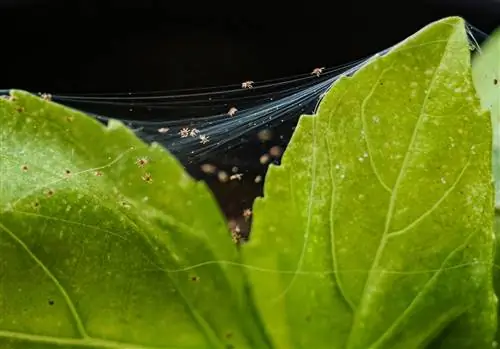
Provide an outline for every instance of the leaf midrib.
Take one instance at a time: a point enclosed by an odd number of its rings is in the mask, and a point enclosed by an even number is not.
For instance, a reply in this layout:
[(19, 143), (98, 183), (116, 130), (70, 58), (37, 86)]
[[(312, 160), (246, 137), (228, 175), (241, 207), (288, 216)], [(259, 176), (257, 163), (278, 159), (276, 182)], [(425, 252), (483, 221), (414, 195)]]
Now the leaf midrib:
[(397, 198), (400, 184), (406, 172), (410, 153), (412, 149), (422, 122), (425, 109), (437, 78), (438, 74), (442, 69), (445, 58), (448, 54), (448, 47), (454, 34), (451, 34), (447, 41), (439, 63), (434, 72), (426, 94), (420, 110), (418, 119), (416, 123), (401, 167), (390, 196), (388, 209), (386, 215), (386, 220), (383, 234), (379, 244), (362, 291), (358, 308), (353, 321), (347, 342), (347, 348), (352, 348), (354, 329), (356, 324), (359, 320), (360, 315), (359, 310), (363, 308), (363, 304), (366, 299), (368, 286), (372, 281), (376, 265), (378, 264), (386, 244), (388, 234), (394, 211), (396, 199)]

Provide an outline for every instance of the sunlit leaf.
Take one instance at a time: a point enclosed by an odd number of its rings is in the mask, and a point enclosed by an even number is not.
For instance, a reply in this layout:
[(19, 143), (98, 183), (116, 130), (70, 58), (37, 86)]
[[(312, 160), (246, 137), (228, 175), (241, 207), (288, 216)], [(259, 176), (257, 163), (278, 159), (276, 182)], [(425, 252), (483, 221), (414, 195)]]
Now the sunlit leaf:
[(260, 325), (249, 300), (243, 275), (239, 270), (219, 263), (204, 263), (221, 260), (238, 262), (238, 252), (231, 240), (221, 213), (206, 186), (191, 179), (173, 157), (159, 146), (146, 146), (119, 122), (113, 122), (106, 128), (89, 117), (17, 90), (11, 100), (1, 99), (0, 107), (0, 348), (142, 348), (267, 348)]
[(387, 55), (374, 59), (351, 78), (341, 79), (325, 97), (316, 115), (302, 117), (280, 166), (270, 168), (265, 184), (264, 197), (255, 203), (252, 239), (243, 251), (255, 301), (276, 348), (408, 349), (413, 348), (491, 348), (496, 325), (496, 315), (491, 277), (493, 224), (493, 191), (491, 183), (491, 127), (488, 113), (482, 112), (472, 84), (470, 54), (463, 20), (453, 17), (432, 24), (408, 39)]

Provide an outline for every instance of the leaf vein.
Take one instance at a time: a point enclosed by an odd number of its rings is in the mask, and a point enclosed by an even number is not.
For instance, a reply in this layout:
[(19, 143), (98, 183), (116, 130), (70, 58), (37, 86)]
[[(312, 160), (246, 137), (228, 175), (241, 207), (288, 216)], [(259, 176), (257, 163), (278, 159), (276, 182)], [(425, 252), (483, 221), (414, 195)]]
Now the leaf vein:
[(440, 266), (427, 281), (410, 303), (401, 314), (381, 336), (375, 343), (370, 346), (370, 349), (376, 349), (404, 319), (411, 311), (417, 303), (424, 295), (429, 289), (436, 281), (441, 274), (445, 271), (452, 270), (451, 268), (446, 268), (445, 266), (454, 255), (459, 252), (466, 247), (470, 240), (476, 232), (472, 232), (466, 239), (464, 243), (457, 247), (452, 251), (448, 255), (443, 261)]
[(82, 338), (89, 338), (82, 321), (71, 298), (68, 293), (64, 287), (56, 277), (48, 268), (31, 250), (17, 235), (4, 225), (0, 221), (0, 228), (12, 238), (28, 255), (44, 272), (54, 284), (61, 294), (66, 303), (75, 322), (77, 329), (79, 333)]
[(359, 306), (348, 338), (348, 347), (350, 347), (353, 340), (353, 334), (354, 324), (358, 321), (359, 315), (359, 308), (362, 307), (367, 295), (367, 289), (373, 278), (375, 268), (378, 264), (387, 241), (387, 236), (390, 225), (391, 222), (399, 187), (408, 167), (409, 157), (420, 128), (423, 118), (424, 112), (432, 90), (437, 79), (438, 73), (442, 68), (444, 64), (444, 59), (447, 55), (448, 47), (450, 43), (448, 39), (443, 54), (438, 65), (434, 71), (426, 94), (420, 110), (419, 115), (414, 128), (412, 134), (402, 165), (400, 169), (389, 200), (388, 210), (387, 210), (384, 230), (367, 277), (361, 295), (360, 307)]
[(456, 179), (449, 189), (445, 191), (445, 192), (441, 198), (435, 202), (433, 206), (412, 222), (405, 227), (397, 231), (392, 232), (387, 234), (388, 239), (389, 238), (402, 235), (406, 233), (427, 217), (434, 212), (456, 187), (460, 181), (469, 165), (470, 159), (465, 165)]
[[(333, 150), (329, 141), (329, 137), (325, 137), (325, 138), (329, 168), (329, 176), (332, 188), (331, 193), (329, 216), (330, 237), (331, 245), (331, 251), (333, 266), (333, 273), (339, 292), (354, 314), (355, 306), (351, 299), (348, 297), (343, 285), (338, 268), (338, 262), (336, 250), (336, 237), (334, 223), (336, 185), (334, 178), (335, 178), (331, 156)], [(342, 100), (347, 94), (351, 86), (347, 87), (345, 92), (339, 99), (329, 116), (327, 129), (330, 130), (331, 124), (332, 116), (337, 110)]]
[(369, 157), (369, 162), (373, 172), (375, 176), (383, 188), (390, 193), (392, 193), (392, 189), (384, 182), (380, 174), (373, 158), (373, 151), (369, 139), (367, 130), (368, 130), (366, 119), (366, 112), (365, 114), (366, 105), (373, 95), (379, 85), (380, 81), (385, 74), (387, 72), (393, 68), (394, 61), (390, 66), (386, 68), (381, 72), (368, 95), (364, 98), (361, 104), (361, 111), (362, 129), (364, 133), (364, 137)]

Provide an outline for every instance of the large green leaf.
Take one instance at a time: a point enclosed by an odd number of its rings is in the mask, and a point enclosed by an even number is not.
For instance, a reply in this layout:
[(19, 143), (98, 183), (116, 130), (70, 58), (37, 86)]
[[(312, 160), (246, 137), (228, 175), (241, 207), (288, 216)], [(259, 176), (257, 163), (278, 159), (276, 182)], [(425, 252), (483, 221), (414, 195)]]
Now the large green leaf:
[(463, 20), (453, 17), (434, 23), (408, 39), (385, 56), (376, 58), (350, 78), (342, 78), (325, 97), (316, 115), (302, 117), (279, 167), (270, 168), (265, 184), (264, 197), (255, 203), (252, 236), (243, 253), (256, 303), (276, 348), (344, 348), (349, 349), (402, 348), (491, 348), (496, 325), (495, 299), (491, 281), (493, 222), (493, 192), (491, 182), (491, 127), (488, 113), (482, 112), (472, 85), (470, 54)]
[(106, 128), (85, 115), (16, 90), (11, 100), (1, 99), (0, 108), (0, 348), (142, 348), (267, 348), (267, 343), (248, 297), (244, 275), (238, 270), (225, 265), (205, 262), (221, 260), (238, 262), (239, 256), (215, 201), (204, 184), (193, 181), (172, 156), (159, 146), (147, 146), (136, 138), (131, 131), (118, 122), (113, 122)]
[(496, 194), (496, 206), (500, 208), (500, 28), (492, 35), (475, 55), (473, 61), (473, 80), (481, 102), (482, 107), (490, 111), (493, 125), (493, 135), (494, 139), (493, 144), (493, 174), (495, 178)]

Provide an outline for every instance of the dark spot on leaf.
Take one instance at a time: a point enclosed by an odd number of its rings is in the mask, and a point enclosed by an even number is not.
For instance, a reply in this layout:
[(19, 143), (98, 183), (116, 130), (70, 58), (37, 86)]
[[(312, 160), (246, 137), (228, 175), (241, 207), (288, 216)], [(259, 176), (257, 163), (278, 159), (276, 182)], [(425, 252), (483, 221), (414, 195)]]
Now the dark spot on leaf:
[(54, 300), (50, 299), (48, 300), (48, 304), (52, 306), (53, 304), (54, 306)]
[(18, 107), (16, 110), (17, 110), (17, 112), (21, 113), (25, 111), (26, 110), (22, 107)]
[(197, 282), (201, 279), (197, 276), (192, 276), (191, 279), (191, 281)]
[(233, 334), (232, 332), (228, 332), (225, 334), (225, 338), (228, 339), (232, 338)]
[(40, 203), (37, 201), (36, 200), (33, 204), (33, 208), (34, 207), (36, 208), (40, 206)]
[(66, 175), (70, 175), (71, 173), (71, 171), (67, 169), (66, 168), (65, 173)]
[(496, 85), (498, 84), (498, 79), (495, 78), (493, 81), (495, 86)]
[(27, 172), (28, 170), (28, 166), (26, 165), (24, 165), (21, 167), (22, 171)]
[(53, 190), (49, 189), (46, 193), (48, 197), (49, 197), (53, 196), (54, 192)]

